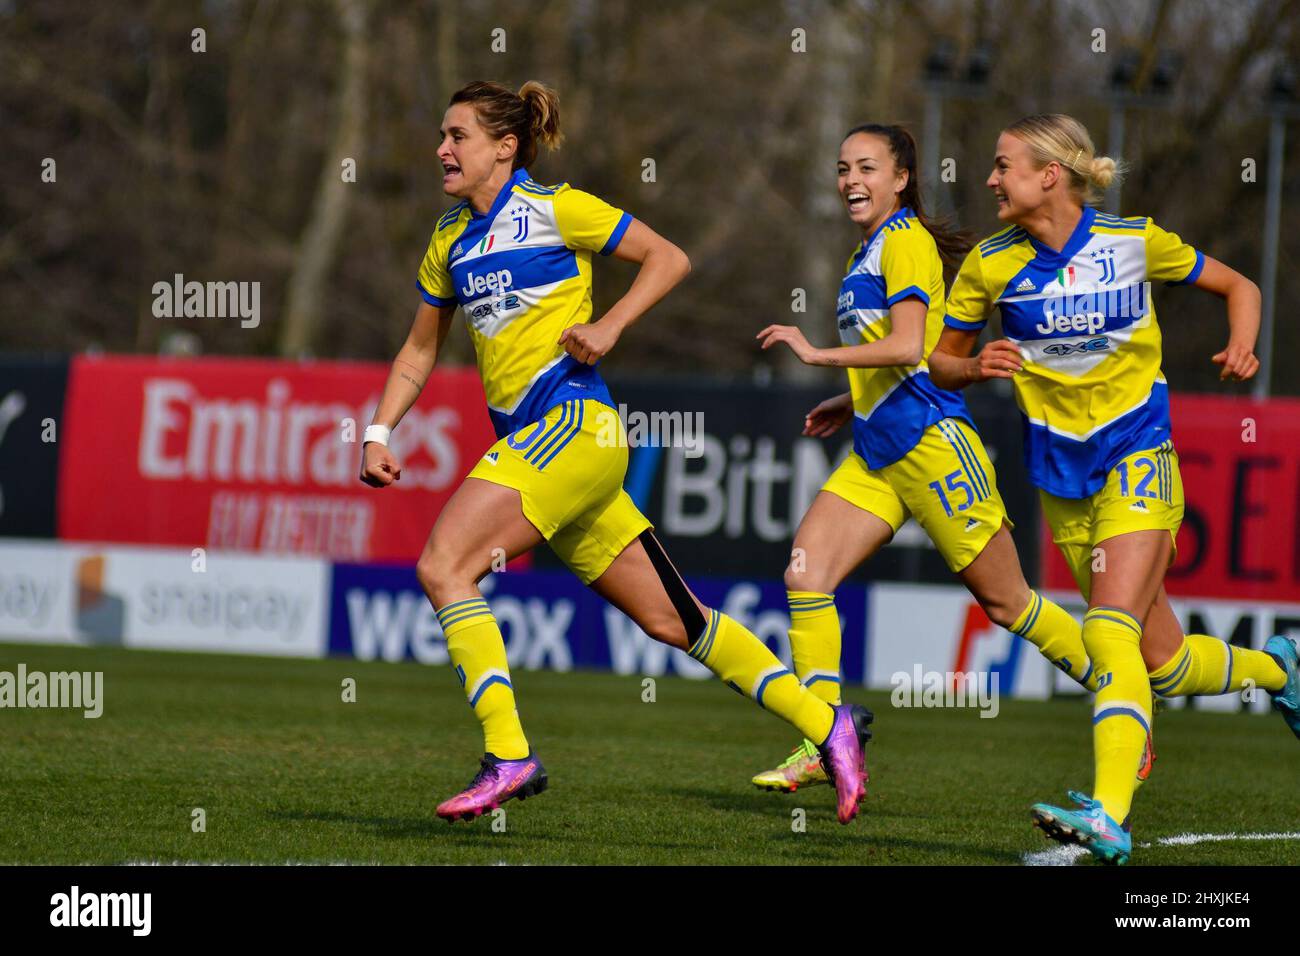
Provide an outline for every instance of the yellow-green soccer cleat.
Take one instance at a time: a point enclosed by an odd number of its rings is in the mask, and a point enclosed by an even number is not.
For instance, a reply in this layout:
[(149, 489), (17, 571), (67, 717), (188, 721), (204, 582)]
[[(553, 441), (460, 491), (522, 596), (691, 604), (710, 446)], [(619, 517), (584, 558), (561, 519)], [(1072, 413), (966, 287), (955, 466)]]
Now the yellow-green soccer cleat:
[(1136, 776), (1136, 785), (1141, 786), (1149, 777), (1152, 771), (1156, 757), (1154, 749), (1152, 736), (1148, 734), (1145, 746)]
[(755, 786), (768, 791), (794, 792), (801, 787), (831, 783), (822, 765), (820, 754), (817, 747), (812, 741), (806, 739), (791, 752), (790, 756), (774, 769), (760, 773), (752, 778), (752, 782)]
[[(1135, 789), (1147, 781), (1152, 771), (1156, 758), (1154, 749), (1153, 734), (1150, 729), (1148, 731), (1144, 749), (1136, 775)], [(1163, 705), (1162, 700), (1153, 694), (1152, 719), (1152, 727), (1154, 727), (1154, 716)]]

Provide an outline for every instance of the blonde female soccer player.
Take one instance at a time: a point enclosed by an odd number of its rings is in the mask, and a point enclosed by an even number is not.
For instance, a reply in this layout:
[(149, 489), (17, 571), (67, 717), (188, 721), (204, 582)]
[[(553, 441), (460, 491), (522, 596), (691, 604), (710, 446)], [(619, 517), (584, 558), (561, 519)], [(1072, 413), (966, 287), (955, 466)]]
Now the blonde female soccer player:
[[(1253, 349), (1259, 325), (1259, 291), (1251, 281), (1143, 217), (1105, 215), (1090, 205), (1117, 174), (1115, 160), (1097, 156), (1086, 128), (1068, 115), (1029, 116), (1002, 131), (988, 185), (995, 192), (999, 219), (1010, 225), (970, 251), (950, 292), (945, 330), (931, 358), (931, 373), (938, 384), (953, 389), (991, 378), (1011, 378), (1024, 420), (1026, 460), (1049, 526), (1088, 604), (1082, 640), (1099, 678), (1094, 711), (1095, 784), (1091, 798), (1072, 792), (1079, 811), (1039, 803), (1031, 811), (1035, 823), (1056, 840), (1081, 843), (1104, 862), (1124, 863), (1132, 852), (1128, 822), (1135, 772), (1150, 732), (1152, 691), (1163, 696), (1228, 693), (1252, 683), (1269, 691), (1292, 730), (1300, 737), (1300, 684), (1295, 646), (1284, 637), (1272, 637), (1262, 652), (1238, 648), (1204, 635), (1184, 635), (1162, 585), (1185, 508), (1178, 461), (1171, 438), (1167, 385), (1161, 370), (1161, 333), (1149, 293), (1151, 280), (1191, 284), (1227, 299), (1228, 345), (1213, 357), (1224, 380), (1247, 381), (1259, 368)], [(994, 305), (1000, 307), (1005, 339), (989, 343), (975, 358), (970, 355)]]
[[(1095, 686), (1077, 622), (1064, 610), (1030, 589), (1024, 578), (992, 466), (960, 394), (935, 387), (925, 360), (941, 333), (944, 313), (944, 259), (956, 263), (970, 244), (929, 220), (922, 211), (913, 137), (902, 127), (871, 124), (851, 129), (841, 144), (837, 185), (849, 219), (862, 231), (862, 240), (849, 261), (841, 285), (836, 316), (841, 347), (814, 349), (795, 326), (769, 326), (758, 334), (764, 349), (783, 342), (806, 364), (846, 368), (851, 391), (819, 404), (807, 416), (803, 434), (825, 438), (852, 419), (853, 451), (822, 487), (796, 532), (793, 559), (785, 574), (792, 624), (790, 639), (798, 678), (830, 702), (839, 704), (841, 635), (832, 593), (852, 570), (887, 544), (909, 516), (914, 516), (992, 621), (1031, 641), (1050, 660), (1090, 690)], [(806, 739), (781, 765), (752, 779), (762, 789), (790, 791), (825, 780), (813, 743)]]
[[(435, 812), (446, 820), (472, 819), (510, 799), (544, 791), (548, 777), (522, 730), (501, 632), (476, 583), (491, 569), (494, 553), (514, 557), (546, 541), (582, 581), (632, 618), (651, 637), (689, 652), (737, 690), (816, 740), (837, 788), (838, 817), (843, 824), (854, 818), (863, 795), (863, 751), (871, 715), (862, 707), (832, 707), (805, 689), (754, 634), (696, 599), (673, 568), (646, 520), (622, 488), (628, 455), (612, 400), (595, 366), (629, 326), (682, 280), (690, 269), (686, 254), (632, 216), (566, 184), (542, 186), (526, 171), (541, 144), (553, 149), (560, 141), (557, 95), (537, 82), (526, 83), (517, 94), (495, 83), (474, 82), (453, 94), (442, 123), (443, 192), (461, 200), (440, 217), (417, 277), (422, 303), (391, 371), (372, 424), (365, 432), (361, 480), (380, 488), (400, 478), (400, 467), (385, 442), (427, 382), (457, 306), (465, 312), (497, 440), (442, 509), (417, 565), (417, 573), (445, 633), (450, 660), (484, 732), (486, 753), (468, 789), (442, 803)], [(611, 254), (641, 266), (627, 293), (603, 316), (591, 323), (592, 253)]]

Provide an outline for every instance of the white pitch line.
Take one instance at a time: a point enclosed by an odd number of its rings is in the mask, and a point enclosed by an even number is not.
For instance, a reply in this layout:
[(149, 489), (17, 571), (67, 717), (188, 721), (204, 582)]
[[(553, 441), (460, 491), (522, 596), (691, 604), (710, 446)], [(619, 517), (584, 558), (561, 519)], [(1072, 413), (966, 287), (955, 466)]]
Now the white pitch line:
[[(1154, 845), (1167, 846), (1184, 846), (1210, 842), (1300, 840), (1300, 830), (1295, 832), (1206, 834), (1185, 833), (1172, 836), (1158, 838), (1154, 843), (1137, 843), (1135, 848), (1149, 848)], [(1070, 866), (1089, 852), (1086, 848), (1076, 845), (1061, 845), (1048, 850), (1022, 854), (1022, 864), (1028, 866)]]
[(1074, 845), (1060, 845), (1047, 850), (1022, 854), (1022, 864), (1028, 866), (1071, 866), (1080, 856), (1086, 856), (1089, 852), (1085, 847)]
[[(1190, 845), (1206, 842), (1236, 841), (1300, 840), (1300, 832), (1283, 832), (1285, 833), (1207, 834), (1199, 834), (1185, 833), (1174, 836), (1158, 838), (1156, 842), (1161, 845), (1177, 846)], [(1149, 846), (1148, 843), (1140, 846)]]

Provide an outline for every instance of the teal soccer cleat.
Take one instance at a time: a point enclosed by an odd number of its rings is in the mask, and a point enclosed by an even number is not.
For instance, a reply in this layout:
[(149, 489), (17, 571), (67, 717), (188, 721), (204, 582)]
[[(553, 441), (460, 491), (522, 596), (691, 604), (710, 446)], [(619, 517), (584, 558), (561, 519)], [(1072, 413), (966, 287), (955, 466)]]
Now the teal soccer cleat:
[(1286, 683), (1281, 691), (1271, 694), (1273, 706), (1281, 713), (1288, 726), (1296, 736), (1300, 739), (1300, 654), (1291, 640), (1281, 635), (1276, 635), (1269, 638), (1265, 645), (1264, 650), (1276, 659), (1283, 668), (1287, 677)]
[(1062, 843), (1082, 845), (1104, 864), (1125, 865), (1131, 856), (1131, 836), (1127, 829), (1107, 815), (1099, 802), (1071, 790), (1068, 797), (1080, 806), (1080, 810), (1069, 810), (1045, 804), (1036, 804), (1030, 809), (1033, 821), (1047, 836)]

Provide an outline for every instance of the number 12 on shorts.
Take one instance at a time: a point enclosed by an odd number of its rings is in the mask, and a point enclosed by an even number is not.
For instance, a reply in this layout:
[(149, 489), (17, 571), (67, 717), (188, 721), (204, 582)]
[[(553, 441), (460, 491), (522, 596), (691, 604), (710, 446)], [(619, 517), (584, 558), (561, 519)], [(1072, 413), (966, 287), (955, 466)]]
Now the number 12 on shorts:
[(964, 495), (964, 501), (956, 507), (956, 511), (964, 511), (979, 500), (970, 483), (962, 479), (963, 471), (958, 469), (945, 476), (942, 484), (937, 480), (929, 483), (928, 487), (933, 489), (948, 516), (953, 516), (955, 512), (951, 502), (945, 491), (955, 494), (959, 491)]
[(1157, 472), (1157, 464), (1150, 458), (1143, 457), (1132, 460), (1135, 471), (1145, 467), (1147, 469), (1144, 474), (1140, 474), (1136, 488), (1130, 491), (1129, 465), (1127, 461), (1122, 461), (1115, 467), (1119, 477), (1120, 491), (1121, 497), (1133, 497), (1156, 498), (1161, 496), (1149, 488)]

